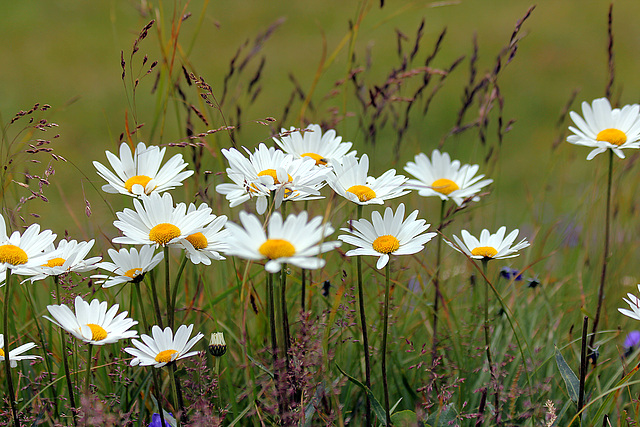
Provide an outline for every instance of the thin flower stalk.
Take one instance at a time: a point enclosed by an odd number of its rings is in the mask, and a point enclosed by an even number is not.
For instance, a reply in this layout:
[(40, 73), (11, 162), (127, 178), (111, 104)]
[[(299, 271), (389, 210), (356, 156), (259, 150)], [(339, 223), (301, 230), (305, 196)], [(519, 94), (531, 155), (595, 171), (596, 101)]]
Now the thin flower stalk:
[(390, 275), (390, 263), (387, 263), (385, 267), (385, 299), (384, 303), (382, 348), (382, 374), (384, 394), (385, 413), (386, 419), (386, 426), (391, 425), (390, 412), (390, 404), (388, 383), (387, 376), (387, 340), (388, 334), (389, 312)]
[[(437, 346), (438, 342), (437, 335), (437, 329), (439, 305), (440, 300), (444, 303), (440, 290), (440, 284), (439, 279), (441, 264), (441, 259), (442, 255), (441, 249), (442, 239), (438, 238), (436, 245), (436, 267), (433, 280), (435, 289), (434, 303), (433, 326), (432, 356), (432, 365), (437, 356)], [(440, 221), (438, 231), (441, 232), (443, 227), (446, 200), (441, 200)]]
[(169, 327), (173, 330), (174, 322), (174, 308), (172, 305), (172, 297), (170, 275), (169, 247), (165, 245), (164, 248), (165, 271), (165, 292), (167, 308), (167, 323)]
[(90, 391), (91, 375), (92, 355), (93, 345), (89, 343), (88, 346), (87, 360), (87, 364), (85, 378), (85, 394), (88, 395), (90, 394), (91, 390)]
[[(362, 256), (358, 255), (356, 257), (357, 273), (359, 310), (363, 339), (363, 345), (365, 364), (365, 384), (371, 391), (371, 369), (370, 362), (369, 345), (367, 327), (366, 316), (364, 302), (363, 276), (362, 271)], [(368, 394), (366, 394), (365, 399), (366, 400), (365, 413), (366, 425), (371, 425), (371, 403)], [(357, 207), (357, 218), (362, 218), (362, 205), (358, 204)]]
[(10, 267), (6, 269), (5, 288), (4, 312), (3, 314), (3, 323), (5, 350), (6, 355), (4, 364), (7, 387), (7, 397), (10, 402), (15, 427), (19, 427), (20, 423), (18, 415), (18, 411), (16, 406), (15, 395), (12, 379), (9, 355), (9, 345), (11, 341), (9, 334), (9, 319), (8, 315), (9, 309), (10, 291), (11, 285), (10, 281), (11, 277)]
[[(69, 397), (69, 401), (71, 405), (72, 416), (72, 420), (74, 427), (77, 426), (77, 422), (76, 418), (77, 408), (74, 395), (73, 387), (71, 379), (67, 353), (66, 346), (66, 341), (65, 332), (63, 328), (59, 328), (61, 347), (62, 356), (67, 388)], [(56, 299), (59, 303), (61, 300), (61, 296), (59, 282), (59, 276), (54, 276), (54, 280), (56, 291)]]
[(157, 324), (160, 328), (164, 328), (162, 320), (158, 296), (157, 289), (155, 281), (155, 276), (152, 271), (148, 276), (152, 293), (153, 302), (156, 316), (156, 320)]
[(484, 303), (484, 332), (485, 338), (486, 354), (490, 375), (493, 380), (496, 381), (495, 405), (496, 421), (499, 419), (499, 388), (497, 385), (497, 378), (494, 369), (491, 353), (491, 343), (489, 319), (488, 315), (489, 297), (489, 288), (490, 286), (487, 274), (489, 258), (484, 257), (482, 260), (483, 277), (485, 282)]
[(171, 306), (175, 309), (177, 298), (177, 294), (180, 281), (183, 272), (187, 262), (187, 258), (186, 253), (183, 255), (181, 263), (178, 269), (178, 272), (174, 281), (171, 300)]

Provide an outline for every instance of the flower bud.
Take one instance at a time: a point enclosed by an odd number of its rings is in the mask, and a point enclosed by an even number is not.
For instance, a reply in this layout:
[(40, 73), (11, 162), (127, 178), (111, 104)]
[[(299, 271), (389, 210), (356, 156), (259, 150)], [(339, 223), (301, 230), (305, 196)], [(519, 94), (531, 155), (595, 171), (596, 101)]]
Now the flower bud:
[(210, 342), (209, 347), (209, 352), (215, 357), (221, 357), (226, 353), (227, 347), (224, 337), (223, 332), (216, 332), (211, 334)]

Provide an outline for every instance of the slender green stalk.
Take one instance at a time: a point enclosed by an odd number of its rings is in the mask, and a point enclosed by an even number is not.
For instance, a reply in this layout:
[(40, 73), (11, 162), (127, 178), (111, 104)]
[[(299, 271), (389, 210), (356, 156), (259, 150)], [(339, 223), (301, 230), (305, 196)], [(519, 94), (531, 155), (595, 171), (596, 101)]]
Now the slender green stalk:
[(290, 335), (290, 330), (288, 318), (286, 298), (286, 285), (287, 281), (286, 274), (287, 265), (283, 264), (280, 272), (281, 302), (280, 308), (281, 312), (280, 317), (282, 320), (283, 337), (282, 335), (283, 343), (283, 350), (286, 358), (287, 364), (287, 369), (289, 366), (289, 358), (288, 351), (290, 347), (291, 340)]
[(87, 364), (86, 370), (85, 385), (85, 394), (88, 396), (90, 393), (91, 371), (92, 359), (92, 355), (93, 345), (89, 343), (88, 345)]
[(5, 287), (5, 294), (3, 318), (4, 340), (4, 355), (5, 363), (4, 363), (7, 387), (7, 396), (10, 403), (14, 421), (14, 426), (19, 427), (20, 423), (15, 398), (15, 394), (12, 379), (9, 355), (10, 336), (9, 333), (9, 318), (8, 316), (10, 300), (11, 276), (10, 268), (6, 268)]
[(186, 251), (183, 255), (181, 263), (179, 267), (178, 272), (174, 281), (172, 293), (171, 303), (171, 307), (173, 307), (175, 312), (175, 310), (177, 297), (177, 292), (179, 287), (180, 279), (181, 277), (187, 262)]
[(486, 351), (486, 355), (491, 378), (496, 381), (495, 396), (495, 406), (496, 420), (499, 420), (499, 388), (497, 384), (497, 378), (495, 374), (494, 368), (491, 355), (491, 350), (490, 329), (488, 313), (489, 299), (489, 285), (487, 273), (489, 258), (484, 257), (482, 261), (483, 274), (485, 279), (485, 285), (484, 318), (484, 330)]
[(174, 322), (174, 308), (172, 304), (171, 293), (170, 273), (169, 250), (168, 246), (164, 246), (165, 275), (165, 292), (167, 308), (167, 322), (169, 327), (173, 330)]
[(172, 389), (172, 393), (174, 397), (174, 402), (176, 410), (179, 412), (180, 416), (175, 416), (179, 426), (181, 420), (182, 420), (186, 417), (186, 413), (184, 409), (181, 397), (178, 391), (179, 387), (178, 381), (180, 380), (175, 376), (175, 364), (171, 364), (171, 366), (167, 366), (169, 371), (171, 385)]
[(159, 374), (158, 370), (154, 368), (149, 369), (153, 369), (152, 374), (154, 385), (156, 391), (157, 397), (157, 403), (162, 427), (168, 427), (168, 422), (167, 424), (164, 418), (164, 413), (162, 405), (162, 393), (160, 387)]
[[(443, 299), (440, 290), (439, 276), (441, 265), (441, 250), (442, 238), (438, 236), (436, 247), (436, 268), (433, 281), (435, 289), (434, 302), (433, 325), (432, 357), (432, 365), (437, 356), (437, 346), (438, 342), (437, 335), (437, 328), (438, 318), (439, 302)], [(441, 200), (440, 221), (438, 231), (441, 231), (443, 225), (446, 200)]]
[(284, 411), (284, 408), (279, 389), (280, 373), (277, 361), (278, 359), (278, 348), (276, 332), (275, 312), (274, 293), (274, 273), (267, 273), (267, 299), (269, 318), (271, 342), (273, 362), (274, 383), (278, 402), (279, 413), (281, 418)]
[(388, 330), (389, 308), (390, 278), (390, 260), (385, 267), (385, 299), (384, 303), (382, 349), (382, 374), (384, 394), (384, 399), (386, 419), (386, 424), (387, 426), (391, 425), (390, 412), (390, 405), (388, 384), (387, 375), (387, 366), (386, 362), (387, 358), (387, 342)]
[[(59, 328), (61, 345), (61, 350), (65, 375), (69, 398), (70, 403), (72, 412), (72, 421), (74, 426), (77, 426), (77, 422), (76, 418), (77, 408), (75, 401), (68, 360), (66, 345), (65, 333), (63, 328)], [(54, 275), (54, 281), (56, 289), (56, 299), (58, 303), (61, 303), (61, 295), (59, 287), (59, 277)]]
[(306, 308), (305, 304), (306, 294), (306, 269), (302, 269), (301, 272), (301, 310), (304, 312)]
[[(356, 256), (358, 289), (358, 296), (360, 317), (363, 339), (363, 345), (365, 364), (365, 384), (371, 391), (371, 370), (370, 363), (369, 346), (367, 328), (366, 317), (364, 303), (363, 277), (362, 270), (362, 263), (361, 256)], [(365, 395), (365, 418), (367, 427), (372, 425), (371, 412), (371, 403), (368, 394)], [(362, 205), (357, 204), (357, 219), (362, 218)]]
[(609, 256), (610, 235), (611, 199), (612, 184), (613, 164), (613, 150), (609, 149), (609, 161), (607, 187), (605, 224), (605, 235), (603, 259), (598, 296), (598, 301), (596, 313), (594, 320), (589, 346), (593, 349), (600, 317), (601, 310), (604, 297), (604, 288), (606, 280), (607, 267)]
[(144, 330), (145, 332), (149, 332), (149, 324), (146, 317), (146, 313), (144, 308), (143, 305), (141, 292), (140, 287), (140, 282), (136, 282), (138, 283), (134, 283), (134, 287), (136, 295), (136, 297), (138, 301), (138, 306), (142, 315), (143, 325)]
[[(578, 403), (577, 412), (580, 413), (584, 406), (584, 396), (585, 382), (587, 367), (587, 355), (586, 342), (588, 327), (588, 316), (584, 316), (583, 321), (583, 327), (581, 343), (581, 356), (579, 386)], [(582, 414), (580, 414), (580, 418), (582, 422)]]
[(156, 317), (156, 322), (159, 327), (163, 329), (163, 324), (161, 314), (159, 303), (158, 295), (154, 276), (152, 273), (148, 275), (150, 284), (152, 292), (153, 301)]

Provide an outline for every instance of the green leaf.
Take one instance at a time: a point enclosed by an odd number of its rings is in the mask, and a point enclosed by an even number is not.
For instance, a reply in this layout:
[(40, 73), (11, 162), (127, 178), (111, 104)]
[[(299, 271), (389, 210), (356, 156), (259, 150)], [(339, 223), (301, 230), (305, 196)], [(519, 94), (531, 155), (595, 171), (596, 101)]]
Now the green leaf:
[(579, 387), (579, 379), (569, 366), (557, 347), (555, 345), (555, 356), (557, 365), (563, 379), (564, 379), (570, 399), (575, 403), (578, 403)]
[(457, 419), (458, 415), (453, 404), (449, 404), (445, 406), (438, 412), (431, 414), (427, 420), (428, 425), (431, 425), (435, 427), (447, 427), (451, 425), (454, 425), (454, 421)]
[(404, 410), (399, 412), (394, 413), (391, 417), (392, 424), (396, 427), (414, 427), (418, 425), (417, 416), (415, 412), (408, 410)]
[(369, 398), (373, 411), (378, 419), (382, 424), (386, 426), (386, 416), (385, 411), (379, 402), (369, 388), (365, 385), (355, 378), (351, 376), (341, 369), (339, 365), (336, 363), (336, 368), (352, 382), (364, 390)]

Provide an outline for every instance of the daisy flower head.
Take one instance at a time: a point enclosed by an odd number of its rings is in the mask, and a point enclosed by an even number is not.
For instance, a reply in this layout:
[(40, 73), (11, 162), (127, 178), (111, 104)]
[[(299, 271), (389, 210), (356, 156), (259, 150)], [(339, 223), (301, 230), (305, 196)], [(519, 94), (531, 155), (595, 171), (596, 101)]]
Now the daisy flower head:
[(139, 142), (133, 154), (127, 143), (123, 142), (120, 147), (120, 158), (106, 150), (106, 156), (114, 172), (95, 160), (93, 164), (100, 176), (109, 182), (101, 188), (108, 193), (118, 193), (136, 197), (154, 192), (160, 193), (182, 185), (182, 181), (191, 176), (193, 171), (183, 171), (187, 166), (183, 159), (182, 154), (177, 154), (161, 167), (166, 147), (160, 148), (156, 146), (146, 146), (143, 142)]
[[(301, 130), (291, 127), (290, 130), (281, 129), (282, 137), (273, 139), (277, 145), (285, 152), (292, 155), (296, 158), (301, 158), (308, 157), (313, 159), (317, 166), (326, 166), (341, 159), (348, 153), (352, 146), (352, 142), (342, 142), (342, 137), (337, 136), (335, 130), (329, 129), (323, 134), (320, 126), (316, 124), (310, 124), (305, 129)], [(354, 150), (351, 154), (355, 154)]]
[(426, 197), (431, 196), (439, 196), (443, 201), (451, 199), (459, 206), (469, 197), (473, 197), (473, 201), (478, 201), (479, 197), (474, 197), (484, 187), (493, 182), (490, 178), (483, 181), (484, 175), (475, 176), (479, 168), (479, 165), (463, 165), (457, 160), (451, 161), (449, 153), (440, 153), (437, 149), (432, 152), (431, 160), (423, 153), (419, 153), (414, 157), (414, 161), (409, 161), (403, 169), (416, 178), (407, 180), (406, 188), (418, 190), (420, 196)]
[(481, 260), (510, 258), (519, 256), (518, 251), (531, 245), (525, 238), (513, 246), (511, 246), (514, 242), (518, 234), (519, 230), (515, 230), (505, 237), (506, 227), (501, 226), (495, 234), (491, 234), (487, 229), (482, 229), (479, 240), (465, 230), (461, 231), (462, 240), (453, 234), (455, 244), (447, 240), (444, 241), (454, 249), (472, 258)]
[(610, 149), (620, 158), (626, 158), (622, 150), (628, 148), (640, 148), (640, 108), (639, 104), (627, 105), (620, 109), (618, 108), (612, 109), (609, 100), (605, 98), (594, 99), (591, 105), (586, 102), (582, 102), (582, 110), (584, 118), (571, 110), (570, 115), (577, 128), (570, 125), (569, 130), (575, 134), (567, 137), (567, 141), (573, 144), (586, 146), (594, 149), (587, 155), (587, 160), (591, 160), (597, 155)]
[(107, 302), (101, 302), (94, 298), (89, 304), (78, 295), (75, 299), (75, 315), (67, 305), (48, 305), (47, 309), (53, 318), (46, 316), (42, 316), (81, 340), (90, 344), (99, 345), (110, 344), (122, 339), (137, 337), (137, 332), (128, 330), (139, 322), (126, 317), (129, 312), (125, 311), (116, 315), (119, 305), (115, 304), (108, 309)]
[[(32, 355), (22, 354), (36, 347), (35, 343), (31, 342), (31, 343), (24, 344), (8, 352), (8, 358), (10, 363), (10, 367), (13, 368), (17, 367), (17, 362), (20, 360), (31, 360), (40, 359), (41, 357), (36, 355)], [(7, 356), (4, 339), (4, 335), (0, 333), (0, 361), (6, 362)]]
[[(210, 223), (201, 231), (190, 235), (180, 241), (180, 245), (184, 247), (188, 259), (194, 264), (201, 264), (210, 265), (212, 260), (222, 260), (226, 259), (219, 252), (225, 252), (228, 248), (227, 240), (229, 236), (230, 232), (223, 228), (227, 221), (226, 215), (218, 216), (214, 216), (214, 220)], [(187, 213), (197, 210), (194, 204), (190, 204)], [(203, 203), (198, 209), (206, 207)]]
[[(631, 310), (623, 308), (618, 308), (618, 311), (623, 314), (636, 320), (640, 320), (640, 299), (631, 293), (628, 293), (627, 295), (629, 299), (623, 298), (623, 299), (629, 306)], [(638, 284), (638, 289), (640, 292), (640, 284)]]
[(164, 256), (163, 251), (154, 255), (155, 248), (150, 245), (143, 245), (139, 251), (135, 248), (127, 249), (123, 248), (118, 251), (109, 248), (108, 253), (113, 262), (101, 262), (95, 266), (113, 273), (113, 276), (103, 275), (92, 275), (91, 278), (96, 280), (96, 284), (102, 284), (103, 289), (125, 283), (138, 283), (143, 280), (145, 274), (153, 269), (163, 260)]
[(180, 203), (174, 207), (173, 200), (169, 193), (164, 193), (162, 196), (155, 192), (148, 196), (142, 195), (142, 203), (134, 198), (134, 210), (126, 208), (121, 212), (116, 213), (118, 220), (114, 221), (114, 226), (121, 230), (124, 236), (114, 238), (112, 242), (123, 244), (134, 244), (162, 246), (173, 245), (190, 235), (202, 231), (206, 225), (214, 219), (210, 208), (206, 207), (188, 212), (185, 203)]
[(418, 210), (413, 211), (405, 220), (405, 206), (401, 203), (395, 212), (389, 207), (385, 208), (384, 217), (377, 211), (372, 212), (372, 222), (365, 219), (350, 221), (350, 228), (341, 228), (341, 231), (352, 233), (338, 236), (339, 240), (357, 247), (358, 248), (347, 251), (346, 256), (370, 255), (379, 257), (375, 268), (381, 269), (388, 263), (391, 255), (407, 255), (419, 252), (423, 249), (425, 244), (437, 234), (433, 232), (425, 233), (430, 226), (424, 219), (417, 219)]
[(32, 224), (21, 235), (18, 231), (14, 231), (9, 237), (6, 233), (6, 224), (3, 216), (0, 214), (0, 265), (13, 269), (19, 267), (30, 267), (41, 264), (44, 254), (44, 250), (52, 245), (56, 237), (50, 230), (40, 231), (40, 226), (37, 224)]
[(240, 212), (240, 219), (242, 226), (232, 223), (227, 223), (227, 228), (231, 232), (227, 254), (251, 260), (267, 260), (265, 267), (266, 271), (273, 273), (280, 271), (282, 263), (292, 264), (298, 267), (308, 269), (316, 269), (324, 266), (326, 261), (316, 256), (338, 247), (341, 243), (336, 241), (324, 242), (324, 239), (333, 233), (334, 229), (319, 216), (307, 222), (307, 213), (303, 212), (298, 215), (290, 214), (283, 223), (280, 212), (274, 212), (265, 231), (259, 219), (254, 215), (244, 212)]
[(130, 362), (131, 366), (148, 366), (152, 365), (157, 368), (164, 366), (172, 362), (195, 355), (197, 351), (188, 351), (204, 336), (199, 331), (193, 338), (189, 339), (193, 330), (193, 325), (186, 326), (182, 324), (176, 332), (175, 337), (170, 327), (166, 327), (163, 331), (159, 326), (155, 325), (152, 328), (152, 337), (145, 334), (140, 335), (141, 341), (133, 338), (132, 343), (135, 347), (129, 347), (124, 349), (124, 351), (135, 357)]
[(353, 202), (361, 205), (372, 204), (383, 204), (385, 200), (401, 196), (407, 194), (409, 191), (404, 185), (408, 178), (401, 175), (396, 175), (395, 169), (390, 169), (378, 178), (368, 176), (369, 160), (367, 155), (364, 153), (359, 162), (355, 155), (348, 155), (342, 158), (342, 162), (333, 164), (333, 169), (327, 177), (327, 182), (335, 192)]
[(52, 244), (45, 252), (46, 255), (42, 258), (43, 264), (27, 268), (18, 268), (15, 270), (16, 274), (31, 276), (28, 280), (32, 282), (45, 279), (50, 276), (58, 276), (65, 273), (74, 272), (80, 273), (89, 271), (97, 268), (97, 264), (101, 259), (101, 257), (93, 257), (86, 259), (85, 258), (93, 246), (95, 240), (78, 242), (75, 240), (68, 241), (63, 239), (58, 244), (57, 248)]
[(229, 167), (226, 171), (228, 176), (234, 183), (222, 183), (215, 188), (217, 192), (224, 195), (230, 203), (230, 207), (238, 206), (252, 198), (256, 198), (256, 211), (261, 215), (267, 210), (268, 197), (275, 195), (275, 206), (276, 210), (284, 200), (308, 200), (320, 198), (319, 190), (324, 186), (327, 170), (316, 167), (313, 159), (307, 157), (295, 159), (290, 155), (261, 143), (253, 154), (245, 148), (249, 156), (248, 158), (234, 148), (222, 150), (223, 155), (228, 159)]

